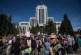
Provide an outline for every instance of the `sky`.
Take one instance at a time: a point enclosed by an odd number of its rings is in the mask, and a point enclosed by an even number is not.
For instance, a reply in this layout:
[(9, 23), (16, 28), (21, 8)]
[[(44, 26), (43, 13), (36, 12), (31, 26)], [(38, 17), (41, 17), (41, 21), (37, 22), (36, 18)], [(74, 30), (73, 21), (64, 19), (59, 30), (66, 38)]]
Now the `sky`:
[(79, 27), (81, 27), (81, 0), (0, 0), (0, 13), (3, 13), (7, 15), (12, 16), (12, 22), (14, 23), (18, 23), (24, 21), (29, 21), (30, 17), (34, 17), (36, 12), (36, 6), (40, 4), (41, 4), (42, 1), (45, 1), (43, 3), (47, 6), (48, 10), (48, 16), (50, 17), (54, 17), (54, 20), (57, 21), (62, 21), (63, 19), (64, 14), (66, 13), (68, 17), (71, 22), (73, 28), (76, 29)]

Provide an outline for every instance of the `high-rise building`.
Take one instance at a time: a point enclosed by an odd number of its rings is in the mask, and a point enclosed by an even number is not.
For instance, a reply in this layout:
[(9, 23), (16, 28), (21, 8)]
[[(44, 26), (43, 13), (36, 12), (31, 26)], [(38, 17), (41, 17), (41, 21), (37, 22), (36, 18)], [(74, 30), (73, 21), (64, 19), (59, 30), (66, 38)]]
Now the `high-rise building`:
[[(30, 17), (30, 22), (26, 22), (30, 24), (25, 26), (27, 27), (25, 28), (27, 32), (28, 29), (29, 31), (29, 27), (33, 27), (37, 26), (38, 23), (39, 26), (43, 26), (43, 28), (46, 24), (47, 26), (48, 20), (49, 20), (53, 21), (56, 25), (56, 29), (58, 29), (56, 30), (58, 34), (58, 30), (60, 26), (61, 24), (61, 22), (55, 22), (54, 18), (52, 17), (48, 17), (48, 10), (46, 5), (42, 4), (41, 5), (37, 5), (36, 9), (36, 13), (35, 17)], [(26, 27), (22, 25), (21, 24), (21, 23), (25, 23), (24, 22), (20, 22), (20, 26), (21, 27)], [(23, 29), (22, 30), (23, 32)]]
[[(37, 5), (37, 7), (36, 7), (36, 14), (35, 17), (30, 17), (30, 20), (33, 20), (32, 22), (29, 23), (34, 24), (33, 26), (36, 26), (38, 24), (39, 26), (43, 26), (47, 24), (49, 19), (50, 20), (54, 22), (54, 18), (53, 17), (48, 17), (48, 9), (47, 9), (47, 6), (43, 4), (40, 5)], [(35, 19), (35, 21), (33, 19)], [(35, 22), (35, 23), (32, 23)], [(37, 24), (36, 23), (37, 23)]]
[(36, 15), (39, 26), (44, 26), (46, 23), (48, 15), (47, 9), (46, 5), (42, 4), (44, 5), (38, 5), (36, 8)]

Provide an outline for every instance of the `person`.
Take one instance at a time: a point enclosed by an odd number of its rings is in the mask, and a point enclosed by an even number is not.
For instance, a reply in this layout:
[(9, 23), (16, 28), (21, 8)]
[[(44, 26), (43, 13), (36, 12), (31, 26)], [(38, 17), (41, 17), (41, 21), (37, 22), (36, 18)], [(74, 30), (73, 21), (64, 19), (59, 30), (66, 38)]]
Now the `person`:
[(12, 38), (10, 38), (10, 40), (8, 42), (7, 50), (6, 51), (6, 55), (7, 55), (11, 54), (12, 46)]
[(31, 36), (32, 40), (31, 38), (31, 43), (32, 51), (35, 50), (36, 46), (36, 38), (35, 40), (34, 36)]
[(45, 49), (44, 55), (49, 55), (49, 53), (50, 41), (49, 37), (47, 37), (47, 40), (45, 42), (45, 47), (44, 45)]
[(66, 51), (65, 50), (59, 42), (58, 44), (58, 40), (56, 35), (55, 34), (51, 34), (50, 37), (51, 41), (51, 45), (49, 49), (49, 55), (67, 55)]
[(29, 37), (27, 37), (27, 46), (30, 47), (31, 47), (31, 38)]
[(12, 40), (12, 47), (11, 54), (14, 54), (14, 50), (15, 52), (14, 48), (14, 44), (16, 40), (16, 37), (13, 37)]
[(81, 46), (81, 36), (79, 36), (78, 40), (78, 44), (80, 48)]
[(30, 55), (31, 51), (32, 51), (31, 47), (27, 46), (27, 39), (26, 38), (22, 38), (20, 44), (21, 42), (20, 47), (21, 49), (20, 54), (21, 55)]
[(32, 50), (31, 55), (36, 55), (37, 53), (37, 47), (36, 49), (37, 45), (36, 40), (34, 35), (32, 35), (31, 38), (31, 44)]
[(73, 49), (72, 48), (72, 43), (73, 41), (72, 36), (68, 35), (67, 42), (68, 40), (68, 52), (69, 54), (72, 53)]
[(63, 40), (64, 40), (63, 42), (63, 46), (68, 54), (68, 42), (66, 37), (65, 36)]
[(79, 48), (78, 42), (78, 38), (75, 36), (74, 35), (75, 44), (73, 45), (73, 49), (76, 54), (78, 48)]
[(19, 55), (20, 53), (20, 39), (18, 35), (17, 37), (13, 37), (12, 45), (13, 47), (12, 46), (13, 52), (14, 55)]

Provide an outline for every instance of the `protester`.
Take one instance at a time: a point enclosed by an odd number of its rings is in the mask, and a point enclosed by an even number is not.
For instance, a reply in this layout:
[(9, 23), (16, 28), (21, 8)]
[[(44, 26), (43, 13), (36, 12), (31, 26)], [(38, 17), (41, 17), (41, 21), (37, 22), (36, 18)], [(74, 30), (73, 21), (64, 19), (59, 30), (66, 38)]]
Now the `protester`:
[(34, 36), (31, 36), (31, 43), (32, 51), (35, 50), (36, 46), (37, 46), (36, 42), (36, 38), (35, 40)]
[(68, 44), (68, 50), (69, 52), (68, 51), (69, 54), (72, 53), (73, 49), (72, 48), (72, 43), (73, 41), (72, 36), (68, 35), (67, 37), (69, 38), (67, 38)]
[(52, 55), (60, 55), (58, 54), (63, 55), (67, 55), (67, 54), (65, 50), (59, 42), (58, 44), (58, 40), (56, 35), (55, 34), (51, 34), (50, 37), (51, 41), (51, 45), (49, 49), (49, 54)]
[(73, 37), (70, 35), (66, 36), (59, 34), (61, 35), (57, 35), (53, 33), (50, 35), (36, 35), (38, 36), (34, 35), (28, 36), (28, 37), (24, 35), (24, 37), (23, 35), (21, 39), (19, 36), (15, 37), (14, 36), (12, 40), (12, 37), (9, 41), (6, 53), (7, 53), (7, 55), (11, 54), (14, 55), (67, 55), (67, 52), (69, 54), (73, 53), (74, 50), (76, 52), (79, 47), (80, 47), (79, 43), (80, 45), (80, 40), (81, 38), (79, 37)]
[(45, 50), (44, 55), (49, 55), (49, 51), (50, 43), (50, 38), (48, 36), (47, 39), (45, 42)]
[(27, 46), (27, 39), (26, 38), (22, 38), (20, 43), (22, 44), (20, 46), (21, 50), (20, 55), (30, 55), (32, 50), (31, 47), (30, 48), (28, 44)]
[(6, 55), (7, 55), (11, 54), (12, 46), (12, 39), (11, 36), (8, 42), (7, 50), (6, 51)]
[(19, 55), (20, 53), (20, 39), (18, 35), (16, 38), (15, 36), (12, 43), (13, 47), (12, 46), (13, 49), (13, 54), (15, 55)]

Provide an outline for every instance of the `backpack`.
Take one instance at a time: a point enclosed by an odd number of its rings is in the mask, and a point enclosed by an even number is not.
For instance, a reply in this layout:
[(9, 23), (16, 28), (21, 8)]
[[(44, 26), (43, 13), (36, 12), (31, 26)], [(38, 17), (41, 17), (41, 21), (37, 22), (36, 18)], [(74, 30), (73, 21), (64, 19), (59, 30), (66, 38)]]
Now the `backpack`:
[(53, 49), (55, 53), (55, 55), (67, 55), (66, 50), (65, 50), (63, 46), (62, 48), (62, 46), (59, 42), (58, 45), (57, 43)]
[(55, 55), (67, 55), (65, 49), (63, 48), (59, 48), (57, 52), (56, 51)]

